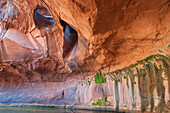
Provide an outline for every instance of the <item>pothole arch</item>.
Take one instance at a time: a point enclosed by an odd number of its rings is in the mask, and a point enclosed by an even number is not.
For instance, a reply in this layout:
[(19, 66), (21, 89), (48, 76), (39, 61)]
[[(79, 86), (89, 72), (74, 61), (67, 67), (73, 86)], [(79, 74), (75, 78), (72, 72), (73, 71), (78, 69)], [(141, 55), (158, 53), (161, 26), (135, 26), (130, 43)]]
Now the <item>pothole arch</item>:
[(49, 12), (45, 7), (37, 6), (35, 10), (34, 8), (34, 13), (33, 17), (35, 25), (39, 28), (37, 29), (44, 29), (42, 28), (48, 29), (53, 26), (54, 26), (55, 22), (55, 21)]
[[(74, 47), (76, 46), (77, 48), (78, 42), (78, 34), (76, 30), (74, 29), (67, 23), (63, 20), (60, 20), (60, 22), (63, 27), (64, 37), (63, 52), (63, 58), (65, 58), (72, 52)], [(76, 51), (77, 50), (75, 50), (74, 55)]]

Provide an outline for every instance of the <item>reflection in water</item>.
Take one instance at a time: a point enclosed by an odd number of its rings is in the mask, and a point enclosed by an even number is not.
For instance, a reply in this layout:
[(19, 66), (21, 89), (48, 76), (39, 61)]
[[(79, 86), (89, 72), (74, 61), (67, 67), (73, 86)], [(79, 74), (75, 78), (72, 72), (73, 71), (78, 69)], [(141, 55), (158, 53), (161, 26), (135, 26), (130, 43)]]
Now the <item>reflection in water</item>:
[[(72, 111), (72, 110), (59, 109), (55, 109), (41, 108), (37, 109), (39, 108), (27, 108), (13, 107), (0, 107), (0, 113), (112, 113), (114, 112), (109, 112), (95, 111), (90, 111), (76, 110)], [(117, 113), (116, 111), (115, 113)]]

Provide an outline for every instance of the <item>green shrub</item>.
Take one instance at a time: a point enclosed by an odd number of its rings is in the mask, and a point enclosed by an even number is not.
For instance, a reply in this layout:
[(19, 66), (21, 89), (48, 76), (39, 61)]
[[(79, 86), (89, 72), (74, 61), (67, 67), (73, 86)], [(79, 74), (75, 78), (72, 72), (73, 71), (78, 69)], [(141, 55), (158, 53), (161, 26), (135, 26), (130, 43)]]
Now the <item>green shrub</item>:
[[(107, 99), (107, 97), (104, 97), (104, 101), (105, 101), (104, 105), (107, 106), (111, 106), (110, 100), (109, 102)], [(105, 103), (108, 102), (108, 104)]]
[(95, 76), (95, 83), (105, 83), (106, 82), (106, 78), (104, 74), (103, 76), (101, 72), (98, 73), (98, 71)]
[(105, 102), (107, 102), (107, 97), (104, 97)]
[(97, 105), (101, 106), (101, 99), (99, 99), (98, 102), (94, 103), (96, 102), (92, 103), (92, 105)]
[[(111, 104), (107, 99), (107, 97), (104, 97), (104, 101), (105, 101), (104, 105), (107, 106), (111, 106)], [(94, 101), (92, 104), (93, 105), (97, 105), (101, 106), (101, 99), (99, 99), (98, 102), (95, 103)], [(108, 103), (109, 104), (106, 103), (107, 101)]]

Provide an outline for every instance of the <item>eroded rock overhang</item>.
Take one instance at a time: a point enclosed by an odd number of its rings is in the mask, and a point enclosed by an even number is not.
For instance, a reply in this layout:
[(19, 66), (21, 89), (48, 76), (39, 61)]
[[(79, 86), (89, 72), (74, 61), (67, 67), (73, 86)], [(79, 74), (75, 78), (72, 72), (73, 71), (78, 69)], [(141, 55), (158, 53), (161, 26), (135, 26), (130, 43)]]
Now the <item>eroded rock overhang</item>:
[[(23, 1), (13, 0), (13, 6), (8, 5), (4, 6), (5, 7), (11, 8), (11, 13), (10, 10), (8, 14), (3, 15), (5, 11), (1, 13), (1, 20), (4, 21), (11, 15), (12, 21), (8, 20), (10, 24), (9, 29), (15, 29), (25, 34), (29, 37), (37, 37), (36, 40), (43, 40), (39, 37), (50, 37), (48, 41), (43, 43), (47, 43), (47, 49), (42, 48), (42, 44), (36, 44), (34, 41), (34, 47), (38, 45), (40, 46), (35, 48), (44, 49), (50, 56), (57, 57), (61, 63), (65, 62), (71, 70), (77, 70), (77, 67), (83, 66), (84, 64), (88, 64), (83, 67), (89, 67), (93, 70), (97, 70), (103, 68), (109, 67), (114, 70), (122, 68), (131, 64), (148, 56), (156, 53), (158, 51), (154, 48), (160, 48), (166, 45), (169, 41), (169, 24), (168, 19), (169, 15), (168, 6), (169, 2), (166, 0), (159, 1), (155, 0), (149, 3), (144, 1), (143, 2), (137, 1), (125, 1), (127, 2), (119, 1), (93, 1), (89, 0), (88, 2), (78, 1), (74, 0), (70, 1), (67, 0), (63, 1), (43, 0), (45, 1), (38, 0), (36, 1)], [(65, 22), (74, 29), (77, 33), (77, 42), (76, 48), (72, 47), (73, 52), (69, 52), (71, 55), (66, 57), (69, 58), (64, 60), (63, 55), (66, 52), (63, 52), (63, 46), (67, 47), (66, 46), (64, 37), (63, 27), (61, 24), (61, 20)], [(35, 15), (41, 14), (36, 10), (38, 5), (40, 8), (38, 9), (46, 9), (50, 15), (46, 15), (46, 19), (41, 17), (37, 18), (41, 20), (37, 26), (38, 23), (35, 19)], [(46, 31), (39, 29), (43, 26), (47, 29), (47, 25), (43, 24), (43, 20), (46, 24), (48, 23), (51, 28)], [(3, 8), (3, 6), (7, 1), (3, 0), (1, 4), (1, 11)], [(95, 69), (90, 67), (94, 67), (95, 65)], [(82, 71), (81, 69), (78, 71)]]
[[(0, 32), (1, 46), (0, 59), (2, 62), (0, 72), (2, 79), (2, 83), (1, 87), (7, 89), (15, 86), (23, 86), (19, 92), (24, 90), (24, 85), (21, 83), (32, 83), (27, 86), (33, 87), (32, 82), (37, 82), (35, 87), (39, 89), (41, 85), (45, 88), (45, 84), (38, 84), (38, 82), (64, 82), (68, 84), (63, 85), (55, 83), (63, 90), (58, 89), (56, 94), (51, 96), (46, 93), (42, 94), (45, 98), (58, 96), (54, 99), (59, 103), (67, 102), (71, 105), (67, 94), (73, 94), (74, 97), (72, 98), (75, 103), (75, 92), (80, 93), (82, 87), (72, 85), (79, 79), (94, 74), (90, 72), (97, 72), (100, 68), (103, 73), (109, 72), (126, 67), (152, 55), (158, 53), (158, 48), (167, 47), (170, 40), (169, 27), (170, 25), (169, 20), (170, 16), (169, 7), (169, 0), (152, 0), (149, 2), (146, 0), (126, 0), (128, 1), (120, 0), (87, 0), (85, 1), (75, 0), (0, 0)], [(99, 91), (104, 90), (105, 84), (100, 85), (93, 83), (89, 85), (82, 86), (88, 88), (84, 93), (77, 94), (79, 98), (85, 98), (83, 102), (79, 102), (79, 104), (89, 104), (90, 100), (95, 94), (92, 92), (93, 96), (85, 97), (83, 96), (90, 90), (89, 86), (99, 88)], [(48, 103), (47, 101), (40, 98), (41, 94), (37, 96), (40, 103)], [(28, 101), (35, 102), (34, 98), (30, 98)], [(110, 91), (109, 85), (114, 85), (111, 81), (107, 87)], [(101, 93), (102, 96), (109, 95), (109, 93)], [(138, 96), (137, 103), (140, 105), (139, 95), (135, 95)], [(49, 99), (51, 103), (56, 103), (50, 99)], [(44, 88), (43, 92), (49, 89)], [(35, 88), (35, 95), (38, 93)], [(4, 102), (9, 101), (5, 98)], [(117, 88), (120, 84), (114, 86)], [(52, 92), (57, 89), (53, 88)], [(128, 100), (131, 105), (132, 101)], [(169, 54), (167, 50), (165, 54)], [(5, 75), (9, 75), (8, 79)], [(126, 83), (126, 79), (122, 82)], [(49, 88), (51, 85), (47, 83)], [(99, 95), (95, 97), (98, 99)], [(132, 80), (129, 84), (132, 84)], [(69, 89), (64, 89), (65, 87)]]

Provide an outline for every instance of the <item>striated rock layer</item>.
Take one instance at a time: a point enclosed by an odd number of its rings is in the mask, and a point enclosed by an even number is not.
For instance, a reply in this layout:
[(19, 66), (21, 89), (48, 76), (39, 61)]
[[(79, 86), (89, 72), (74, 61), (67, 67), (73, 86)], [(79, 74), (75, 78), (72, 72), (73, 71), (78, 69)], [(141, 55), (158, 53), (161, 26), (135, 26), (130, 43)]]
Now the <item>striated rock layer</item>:
[[(117, 109), (120, 107), (128, 107), (128, 109), (141, 108), (142, 111), (146, 111), (149, 107), (149, 111), (166, 112), (170, 111), (168, 104), (170, 97), (170, 91), (169, 54), (170, 32), (170, 0), (164, 0), (135, 0), (88, 0), (84, 1), (80, 0), (0, 0), (0, 83), (0, 103), (29, 103), (52, 104), (91, 105), (101, 100), (101, 105), (112, 105)], [(102, 73), (106, 73), (106, 83), (95, 83), (95, 79), (92, 76), (95, 72), (100, 70)], [(147, 59), (143, 59), (159, 53), (167, 58), (152, 60), (152, 62)], [(120, 79), (120, 81), (113, 81), (108, 72), (112, 75), (116, 76), (115, 80)], [(145, 72), (137, 70), (135, 68), (143, 68)], [(147, 76), (141, 79), (136, 75)], [(147, 66), (151, 66), (154, 70), (150, 70)], [(133, 76), (129, 70), (135, 71)], [(104, 104), (105, 97), (107, 97), (107, 102)], [(135, 63), (140, 61), (138, 67)], [(135, 64), (131, 67), (126, 67), (132, 64)], [(127, 75), (127, 78), (123, 78), (123, 75)], [(143, 64), (141, 67), (141, 60)], [(85, 81), (86, 85), (82, 82)], [(111, 73), (116, 70), (118, 71)]]

